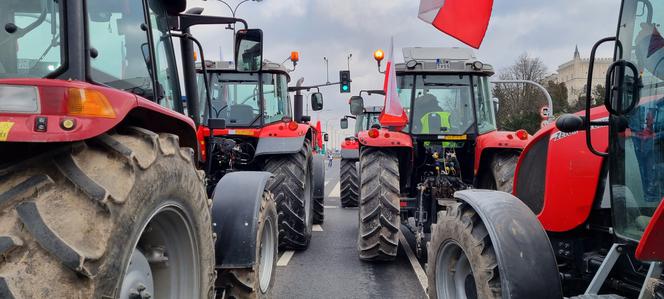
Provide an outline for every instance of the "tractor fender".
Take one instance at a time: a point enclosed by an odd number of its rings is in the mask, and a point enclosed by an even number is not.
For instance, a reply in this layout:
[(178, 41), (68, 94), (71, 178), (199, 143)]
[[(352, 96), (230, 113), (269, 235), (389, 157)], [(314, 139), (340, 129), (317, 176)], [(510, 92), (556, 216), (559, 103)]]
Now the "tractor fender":
[(287, 126), (289, 124), (279, 123), (275, 123), (262, 128), (259, 133), (255, 156), (282, 154), (292, 154), (300, 151), (306, 137), (310, 137), (310, 142), (314, 143), (313, 136), (313, 131), (311, 126), (307, 124), (299, 124), (296, 130), (290, 130)]
[(280, 154), (291, 154), (296, 153), (302, 149), (302, 146), (305, 141), (305, 135), (300, 136), (292, 137), (263, 137), (258, 139), (255, 156), (269, 155)]
[(391, 131), (384, 129), (379, 129), (379, 136), (375, 138), (369, 137), (368, 131), (363, 131), (358, 133), (358, 139), (361, 145), (361, 146), (378, 147), (404, 147), (411, 148), (413, 147), (412, 138), (407, 134), (401, 132), (397, 132)]
[(258, 220), (263, 193), (266, 185), (272, 174), (268, 172), (250, 172), (234, 172), (226, 174), (217, 184), (213, 193), (212, 216), (213, 230), (217, 237), (215, 244), (216, 267), (225, 269), (236, 268), (251, 268), (256, 262), (255, 247), (257, 243), (257, 231), (259, 227)]
[(481, 162), (485, 155), (500, 149), (511, 149), (522, 150), (532, 138), (530, 135), (524, 140), (519, 139), (514, 132), (500, 131), (494, 131), (478, 136), (476, 140), (474, 173), (477, 176), (481, 168)]
[(313, 156), (313, 161), (312, 170), (313, 176), (312, 180), (313, 184), (313, 188), (314, 197), (324, 197), (325, 177), (325, 170), (324, 157), (317, 154)]
[(352, 159), (356, 160), (359, 159), (359, 147), (356, 149), (346, 149), (342, 148), (341, 151), (341, 158), (344, 159)]
[[(36, 87), (39, 92), (41, 101), (40, 112), (36, 114), (13, 114), (0, 116), (0, 121), (10, 124), (4, 135), (7, 142), (71, 142), (91, 139), (123, 124), (138, 126), (157, 132), (171, 133), (180, 137), (180, 146), (198, 149), (196, 138), (196, 131), (193, 120), (188, 117), (128, 92), (80, 81), (73, 81), (49, 79), (23, 78), (19, 79), (0, 79), (0, 84), (25, 85)], [(65, 95), (68, 89), (74, 88), (102, 94), (113, 109), (113, 117), (92, 117), (68, 115), (63, 107), (67, 107)], [(47, 127), (46, 132), (35, 132), (35, 124), (38, 116), (45, 120)], [(66, 130), (59, 125), (65, 118), (74, 121), (75, 125), (72, 129)]]
[(548, 237), (542, 226), (533, 212), (517, 198), (505, 192), (475, 189), (457, 191), (454, 196), (457, 200), (469, 204), (477, 213), (488, 231), (490, 239), (495, 251), (499, 269), (503, 298), (539, 298), (542, 290), (549, 290), (549, 298), (562, 298), (562, 288), (554, 252)]

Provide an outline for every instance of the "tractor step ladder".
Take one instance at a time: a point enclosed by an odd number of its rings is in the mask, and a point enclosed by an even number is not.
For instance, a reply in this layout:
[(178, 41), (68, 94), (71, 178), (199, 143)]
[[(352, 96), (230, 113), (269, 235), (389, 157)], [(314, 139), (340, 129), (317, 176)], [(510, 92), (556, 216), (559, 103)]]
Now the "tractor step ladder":
[[(623, 253), (623, 244), (614, 243), (607, 254), (584, 294), (589, 295), (596, 295), (599, 291), (617, 261)], [(641, 289), (638, 299), (653, 299), (652, 295), (647, 292), (645, 283), (651, 278), (657, 278), (661, 276), (664, 268), (664, 265), (660, 262), (651, 262), (650, 266), (644, 281), (644, 284)]]

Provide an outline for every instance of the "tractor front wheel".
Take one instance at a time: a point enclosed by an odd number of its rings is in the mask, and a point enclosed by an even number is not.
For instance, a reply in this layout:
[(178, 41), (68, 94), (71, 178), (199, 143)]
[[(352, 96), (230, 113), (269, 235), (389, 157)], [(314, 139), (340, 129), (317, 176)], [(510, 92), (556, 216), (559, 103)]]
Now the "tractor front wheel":
[(294, 154), (275, 156), (268, 160), (265, 169), (273, 174), (274, 178), (269, 181), (267, 189), (274, 195), (277, 206), (279, 235), (279, 249), (285, 249), (304, 250), (308, 248), (310, 242), (313, 223), (313, 204), (312, 167), (312, 153), (309, 140), (305, 142), (300, 151)]
[(350, 159), (342, 159), (340, 167), (340, 184), (341, 190), (340, 199), (342, 207), (357, 207), (359, 199), (359, 186), (360, 182), (359, 175), (357, 168), (357, 161)]
[(489, 240), (488, 231), (473, 209), (467, 205), (459, 203), (455, 203), (445, 211), (438, 212), (437, 223), (431, 226), (431, 240), (427, 245), (428, 261), (426, 268), (429, 281), (428, 292), (429, 298), (463, 299), (468, 298), (501, 298), (501, 287), (497, 261), (493, 246)]
[(388, 149), (364, 148), (360, 156), (360, 169), (364, 173), (360, 175), (361, 193), (359, 216), (358, 247), (360, 259), (368, 261), (390, 261), (395, 259), (399, 242), (398, 238), (400, 223), (400, 193), (398, 159), (395, 153)]
[[(226, 289), (226, 297), (231, 298), (241, 299), (250, 298), (272, 298), (271, 292), (276, 270), (276, 265), (278, 254), (278, 240), (277, 219), (278, 219), (276, 207), (272, 194), (267, 191), (263, 193), (258, 219), (257, 241), (259, 242), (256, 247), (255, 251), (257, 261), (252, 268), (225, 270), (220, 274), (219, 283), (219, 287)], [(218, 293), (219, 299), (221, 294)]]

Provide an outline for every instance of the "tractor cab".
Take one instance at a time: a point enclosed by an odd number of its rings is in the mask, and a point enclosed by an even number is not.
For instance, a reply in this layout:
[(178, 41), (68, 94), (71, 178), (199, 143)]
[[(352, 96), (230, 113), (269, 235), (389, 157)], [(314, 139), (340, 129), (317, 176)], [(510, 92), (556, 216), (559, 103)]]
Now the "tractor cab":
[[(477, 183), (476, 175), (482, 149), (475, 149), (478, 136), (497, 131), (495, 111), (490, 88), (489, 79), (494, 73), (493, 67), (478, 60), (470, 49), (460, 48), (403, 48), (404, 63), (396, 63), (397, 91), (409, 123), (400, 130), (411, 137), (419, 164), (434, 165), (431, 158), (437, 156), (448, 156), (455, 157), (457, 168), (455, 172), (468, 184)], [(513, 142), (519, 138), (508, 139), (501, 136), (507, 142)], [(522, 148), (521, 144), (513, 144), (514, 148)]]
[(445, 139), (449, 136), (462, 136), (475, 135), (496, 130), (495, 113), (491, 99), (491, 95), (488, 78), (494, 74), (493, 67), (478, 60), (470, 49), (450, 48), (403, 48), (405, 63), (396, 65), (397, 80), (399, 97), (409, 120), (408, 125), (402, 129), (405, 133), (430, 139)]
[[(288, 85), (290, 77), (286, 68), (280, 64), (264, 61), (261, 72), (247, 73), (237, 72), (232, 62), (206, 62), (209, 74), (209, 80), (211, 108), (201, 102), (201, 107), (207, 107), (201, 110), (201, 118), (205, 124), (209, 118), (225, 120), (226, 128), (258, 128), (292, 118), (291, 107), (288, 91)], [(206, 99), (202, 72), (198, 71), (198, 75), (200, 99)]]
[(382, 111), (383, 107), (381, 106), (370, 106), (365, 108), (364, 113), (360, 114), (361, 115), (356, 116), (355, 129), (355, 134), (361, 131), (365, 131), (370, 129), (376, 126), (380, 126), (379, 117)]
[[(664, 66), (660, 63), (664, 57), (664, 38), (658, 26), (664, 21), (664, 1), (624, 1), (618, 36), (619, 44), (622, 45), (622, 51), (617, 50), (618, 60), (621, 53), (627, 67), (616, 65), (611, 71), (619, 71), (624, 74), (620, 80), (624, 87), (620, 89), (620, 96), (611, 98), (607, 103), (612, 113), (610, 136), (611, 142), (609, 150), (609, 176), (611, 189), (614, 230), (617, 236), (630, 240), (639, 241), (647, 231), (657, 207), (661, 205), (664, 193)], [(660, 247), (656, 254), (660, 260), (664, 260), (663, 240), (658, 240)], [(664, 219), (659, 219), (661, 227)]]

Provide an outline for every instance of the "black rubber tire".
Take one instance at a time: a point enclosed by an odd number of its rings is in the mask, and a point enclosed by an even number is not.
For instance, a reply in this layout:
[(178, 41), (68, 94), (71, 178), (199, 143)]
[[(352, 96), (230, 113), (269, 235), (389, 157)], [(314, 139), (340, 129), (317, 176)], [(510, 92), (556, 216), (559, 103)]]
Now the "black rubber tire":
[(383, 149), (366, 147), (362, 149), (360, 157), (361, 181), (361, 196), (359, 212), (358, 247), (360, 260), (371, 261), (390, 261), (395, 259), (399, 242), (398, 238), (400, 223), (400, 193), (398, 159), (395, 153), (387, 149)]
[(513, 188), (514, 176), (519, 157), (519, 153), (514, 151), (501, 151), (492, 155), (489, 161), (489, 168), (490, 173), (485, 173), (479, 188), (502, 191), (508, 193), (512, 193)]
[(311, 171), (312, 173), (312, 153), (309, 141), (306, 142), (298, 153), (271, 157), (266, 163), (265, 170), (272, 173), (274, 177), (268, 182), (267, 189), (274, 195), (277, 206), (279, 234), (279, 249), (306, 250), (310, 242), (313, 223), (313, 193)]
[(358, 170), (356, 166), (357, 160), (351, 159), (341, 159), (340, 168), (340, 181), (341, 193), (340, 195), (341, 207), (358, 207), (360, 189), (359, 186), (360, 182)]
[[(446, 242), (455, 242), (464, 252), (473, 270), (473, 275), (475, 282), (477, 298), (490, 299), (502, 298), (502, 293), (500, 277), (498, 271), (498, 264), (493, 246), (489, 240), (489, 233), (476, 212), (468, 205), (464, 203), (453, 203), (445, 210), (438, 212), (437, 217), (437, 223), (431, 226), (431, 240), (427, 243), (428, 261), (425, 266), (428, 279), (428, 285), (427, 292), (430, 299), (437, 299), (436, 278), (436, 262), (440, 250)], [(483, 269), (478, 272), (474, 269)]]
[(313, 224), (324, 224), (324, 207), (325, 185), (325, 169), (324, 160), (322, 156), (316, 156), (313, 160), (313, 180), (314, 184), (313, 203)]
[[(271, 233), (275, 240), (273, 249), (275, 254), (271, 268), (272, 270), (270, 283), (266, 293), (260, 289), (259, 272), (261, 259), (260, 258), (260, 249), (262, 244), (257, 244), (256, 249), (256, 262), (252, 268), (248, 269), (235, 269), (222, 272), (218, 281), (218, 285), (226, 290), (226, 297), (231, 299), (260, 298), (269, 298), (273, 297), (271, 293), (275, 278), (278, 247), (277, 239), (278, 235), (277, 223), (278, 217), (275, 201), (271, 193), (266, 191), (263, 196), (258, 217), (259, 227), (257, 231), (257, 241), (261, 242), (264, 231), (265, 222), (269, 221), (273, 224)], [(218, 299), (223, 294), (217, 293)]]
[(177, 206), (187, 216), (200, 261), (200, 298), (209, 298), (213, 295), (214, 269), (213, 237), (210, 216), (210, 203), (205, 192), (202, 172), (195, 170), (192, 149), (180, 148), (177, 136), (169, 134), (158, 134), (139, 128), (127, 128), (124, 134), (109, 133), (85, 142), (78, 142), (35, 158), (0, 169), (0, 298), (116, 298), (119, 294), (126, 266), (146, 222), (158, 210), (167, 205)]

